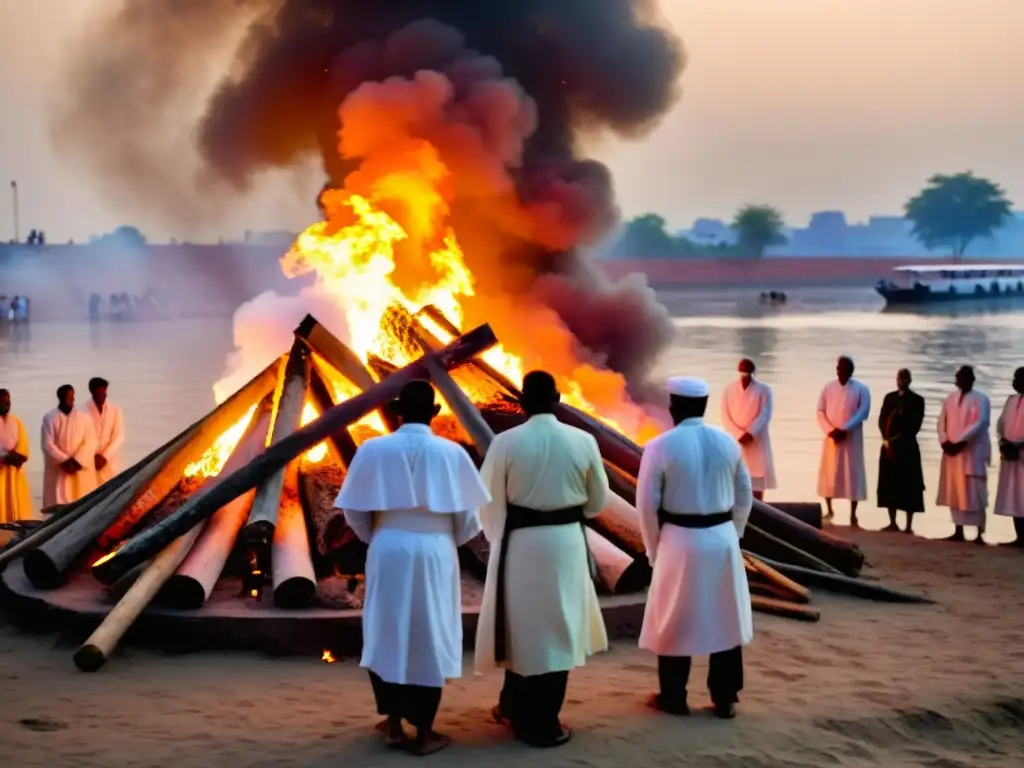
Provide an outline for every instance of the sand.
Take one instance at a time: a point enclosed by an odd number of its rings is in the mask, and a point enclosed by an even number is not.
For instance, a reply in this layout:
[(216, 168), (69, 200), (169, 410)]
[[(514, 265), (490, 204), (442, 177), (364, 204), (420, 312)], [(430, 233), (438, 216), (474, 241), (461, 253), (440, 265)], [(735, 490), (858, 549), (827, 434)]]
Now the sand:
[[(926, 592), (942, 602), (936, 606), (887, 605), (815, 593), (823, 621), (809, 624), (755, 614), (756, 638), (746, 653), (746, 684), (737, 721), (721, 722), (698, 710), (688, 720), (659, 715), (642, 704), (655, 682), (654, 658), (622, 640), (571, 677), (563, 719), (576, 731), (573, 742), (561, 749), (536, 752), (511, 741), (503, 729), (486, 721), (500, 685), (500, 675), (468, 676), (447, 687), (437, 725), (458, 743), (430, 761), (448, 766), (565, 766), (603, 768), (693, 765), (757, 768), (808, 768), (869, 766), (951, 768), (1019, 765), (1024, 745), (1024, 618), (1019, 589), (1024, 568), (1024, 552), (930, 542), (896, 534), (856, 533), (872, 564), (868, 572), (895, 587)], [(7, 624), (0, 629), (0, 749), (10, 766), (176, 766), (383, 766), (409, 764), (414, 758), (385, 751), (371, 732), (376, 719), (367, 677), (352, 660), (326, 665), (315, 658), (270, 658), (247, 654), (199, 654), (174, 657), (125, 647), (98, 675), (79, 674), (71, 662), (71, 639), (27, 634)], [(696, 663), (690, 703), (696, 709), (709, 703), (703, 687), (706, 660)]]

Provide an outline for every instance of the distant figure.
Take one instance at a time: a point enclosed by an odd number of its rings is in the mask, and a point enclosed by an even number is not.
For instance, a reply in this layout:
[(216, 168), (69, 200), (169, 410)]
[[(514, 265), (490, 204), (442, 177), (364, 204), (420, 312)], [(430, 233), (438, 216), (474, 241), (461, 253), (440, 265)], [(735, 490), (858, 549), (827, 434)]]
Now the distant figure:
[(107, 395), (109, 384), (104, 378), (94, 377), (88, 383), (91, 398), (87, 405), (87, 411), (92, 420), (97, 442), (95, 465), (98, 486), (117, 475), (121, 468), (120, 454), (125, 438), (125, 432), (122, 409), (109, 400)]
[[(400, 746), (417, 755), (426, 755), (448, 747), (450, 739), (432, 730), (446, 680), (462, 676), (462, 639), (461, 579), (457, 548), (481, 532), (477, 509), (491, 500), (472, 461), (460, 445), (434, 435), (429, 425), (439, 412), (433, 388), (428, 381), (414, 380), (404, 386), (396, 404), (403, 425), (392, 434), (367, 440), (359, 447), (334, 506), (341, 508), (352, 531), (369, 545), (366, 559), (362, 667), (368, 669), (378, 710), (387, 719), (377, 726), (390, 746)], [(416, 728), (416, 739), (407, 739), (402, 720)]]
[(978, 531), (975, 543), (984, 544), (983, 538), (988, 500), (987, 468), (991, 460), (991, 444), (989, 433), (991, 410), (989, 397), (974, 388), (975, 376), (973, 368), (965, 364), (956, 372), (955, 380), (957, 389), (945, 399), (938, 420), (938, 437), (943, 453), (941, 461), (937, 505), (949, 507), (955, 527), (954, 533), (946, 541), (965, 541), (964, 526), (975, 526)]
[(765, 490), (777, 488), (769, 429), (773, 411), (773, 396), (770, 387), (754, 379), (755, 365), (751, 360), (744, 358), (738, 363), (739, 379), (726, 387), (721, 401), (721, 420), (724, 428), (740, 444), (745, 462), (750, 473), (754, 498), (763, 500)]
[(819, 469), (818, 492), (825, 500), (828, 520), (834, 516), (833, 498), (850, 500), (850, 526), (858, 526), (857, 511), (858, 501), (867, 499), (867, 483), (863, 442), (863, 424), (870, 412), (870, 392), (866, 386), (852, 377), (855, 369), (853, 360), (848, 356), (840, 356), (836, 366), (837, 379), (824, 387), (818, 400), (817, 419), (824, 436)]
[(752, 506), (751, 481), (738, 444), (725, 431), (703, 423), (709, 394), (706, 382), (692, 377), (676, 377), (668, 380), (671, 416), (676, 426), (646, 444), (639, 470), (636, 503), (643, 540), (653, 574), (645, 608), (639, 647), (658, 654), (659, 692), (649, 702), (652, 707), (674, 715), (688, 715), (687, 689), (693, 655), (711, 655), (707, 683), (717, 718), (733, 719), (743, 681), (742, 647), (750, 643), (753, 633), (749, 588), (740, 543)]
[(32, 507), (31, 495), (26, 471), (24, 467), (29, 457), (29, 444), (28, 435), (21, 420), (11, 413), (11, 397), (8, 389), (0, 389), (0, 523), (9, 523), (35, 517)]
[(86, 413), (75, 410), (75, 393), (72, 386), (66, 384), (57, 389), (58, 406), (45, 415), (42, 422), (41, 441), (44, 458), (43, 505), (44, 509), (60, 504), (71, 503), (92, 491), (96, 486), (94, 459), (96, 452), (96, 439), (92, 421)]
[(88, 308), (89, 306), (89, 319), (91, 323), (97, 323), (100, 319), (100, 310), (102, 299), (98, 293), (94, 292), (90, 294)]
[(1024, 450), (1024, 371), (1024, 367), (1015, 370), (1012, 384), (1015, 394), (1009, 396), (997, 421), (996, 432), (999, 439), (1000, 458), (999, 480), (994, 510), (995, 514), (1010, 516), (1013, 520), (1016, 537), (1011, 546), (1024, 547)]
[(912, 378), (909, 369), (900, 369), (897, 374), (897, 389), (885, 396), (878, 419), (878, 425), (883, 441), (880, 453), (877, 492), (878, 506), (888, 510), (890, 522), (884, 531), (900, 531), (896, 513), (902, 509), (906, 514), (906, 533), (912, 533), (913, 514), (924, 511), (924, 481), (922, 463), (917, 437), (923, 422), (925, 411), (925, 399), (910, 389)]
[(16, 319), (18, 322), (25, 323), (29, 321), (29, 299), (25, 296), (19, 296), (15, 298), (15, 309)]
[(608, 482), (596, 440), (586, 432), (559, 422), (553, 414), (560, 397), (553, 376), (541, 370), (524, 376), (520, 403), (529, 418), (526, 422), (495, 437), (480, 472), (493, 500), (481, 510), (482, 525), (495, 555), (490, 558), (476, 638), (475, 667), (480, 673), (498, 666), (505, 667), (505, 678), (498, 705), (491, 711), (494, 720), (511, 725), (517, 738), (530, 746), (551, 747), (567, 744), (572, 734), (559, 720), (570, 672), (585, 665), (587, 657), (607, 649), (608, 639), (590, 568), (584, 521), (601, 513), (608, 494)]

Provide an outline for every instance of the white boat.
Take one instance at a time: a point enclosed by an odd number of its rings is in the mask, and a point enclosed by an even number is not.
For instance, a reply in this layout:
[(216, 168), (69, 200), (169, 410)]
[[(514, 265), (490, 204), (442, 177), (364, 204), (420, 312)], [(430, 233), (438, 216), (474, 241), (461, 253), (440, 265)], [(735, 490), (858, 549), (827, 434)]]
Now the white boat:
[(978, 264), (901, 266), (894, 268), (892, 279), (880, 281), (876, 286), (876, 291), (885, 298), (888, 304), (912, 304), (968, 300), (1019, 299), (1024, 298), (1024, 265), (1020, 264)]

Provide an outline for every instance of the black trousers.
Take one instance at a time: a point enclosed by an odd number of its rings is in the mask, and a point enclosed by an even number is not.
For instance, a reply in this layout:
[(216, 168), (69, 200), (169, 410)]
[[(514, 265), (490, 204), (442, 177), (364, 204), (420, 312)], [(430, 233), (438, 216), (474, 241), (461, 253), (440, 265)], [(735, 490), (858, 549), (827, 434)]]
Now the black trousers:
[(390, 684), (371, 671), (369, 673), (378, 713), (387, 717), (396, 716), (400, 717), (418, 729), (431, 730), (441, 701), (442, 689), (438, 688), (414, 685)]
[(1018, 541), (1024, 542), (1024, 517), (1013, 517), (1014, 530)]
[[(738, 695), (743, 687), (743, 673), (742, 648), (738, 646), (732, 649), (710, 655), (707, 685), (713, 702), (717, 705), (724, 705), (738, 702)], [(658, 656), (658, 671), (660, 690), (660, 705), (667, 710), (686, 708), (687, 689), (691, 666), (691, 657)]]
[(533, 676), (525, 676), (506, 670), (504, 682), (499, 701), (499, 707), (503, 716), (509, 719), (517, 736), (526, 741), (540, 743), (551, 741), (559, 737), (562, 729), (559, 715), (565, 700), (569, 671), (556, 672)]

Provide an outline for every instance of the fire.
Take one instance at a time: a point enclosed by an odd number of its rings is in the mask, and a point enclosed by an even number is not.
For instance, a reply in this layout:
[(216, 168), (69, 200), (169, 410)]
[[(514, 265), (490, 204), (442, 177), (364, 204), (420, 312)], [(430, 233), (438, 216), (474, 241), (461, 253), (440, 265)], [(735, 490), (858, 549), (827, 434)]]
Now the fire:
[[(352, 350), (366, 363), (372, 354), (400, 367), (416, 357), (389, 326), (388, 312), (396, 307), (412, 314), (431, 303), (456, 326), (463, 325), (464, 315), (461, 300), (475, 295), (475, 283), (452, 229), (436, 213), (448, 208), (427, 173), (420, 177), (407, 171), (383, 176), (372, 185), (381, 199), (375, 200), (343, 190), (327, 190), (321, 200), (328, 219), (314, 224), (301, 233), (282, 261), (282, 268), (290, 278), (314, 271), (319, 289), (334, 297), (345, 312)], [(661, 428), (640, 415), (630, 426), (599, 412), (578, 379), (560, 381), (564, 402), (590, 414), (623, 433), (643, 442), (658, 433)], [(514, 383), (520, 383), (526, 369), (522, 358), (497, 345), (486, 352), (482, 358)], [(406, 207), (414, 209), (413, 223), (419, 228), (410, 235), (385, 209), (398, 191), (405, 192)], [(413, 287), (397, 285), (399, 253), (407, 254), (410, 250), (419, 257), (411, 265), (421, 279)], [(353, 437), (386, 431), (378, 414), (372, 414), (353, 427)], [(447, 344), (452, 336), (423, 315), (417, 317), (437, 339)], [(337, 401), (353, 396), (357, 390), (346, 382), (330, 381)], [(640, 409), (627, 400), (623, 381), (621, 399), (638, 414)]]
[[(316, 464), (322, 461), (326, 457), (328, 450), (327, 442), (323, 441), (307, 451), (303, 456), (305, 461), (312, 464)], [(315, 407), (307, 401), (304, 405), (301, 417), (301, 426), (304, 426), (317, 419), (320, 415)]]
[(257, 408), (254, 404), (240, 420), (220, 435), (198, 461), (193, 462), (187, 466), (184, 473), (186, 477), (213, 477), (220, 473), (235, 447), (244, 435)]
[(325, 663), (334, 663), (336, 660), (332, 653), (329, 649), (324, 649), (322, 655), (321, 660)]

